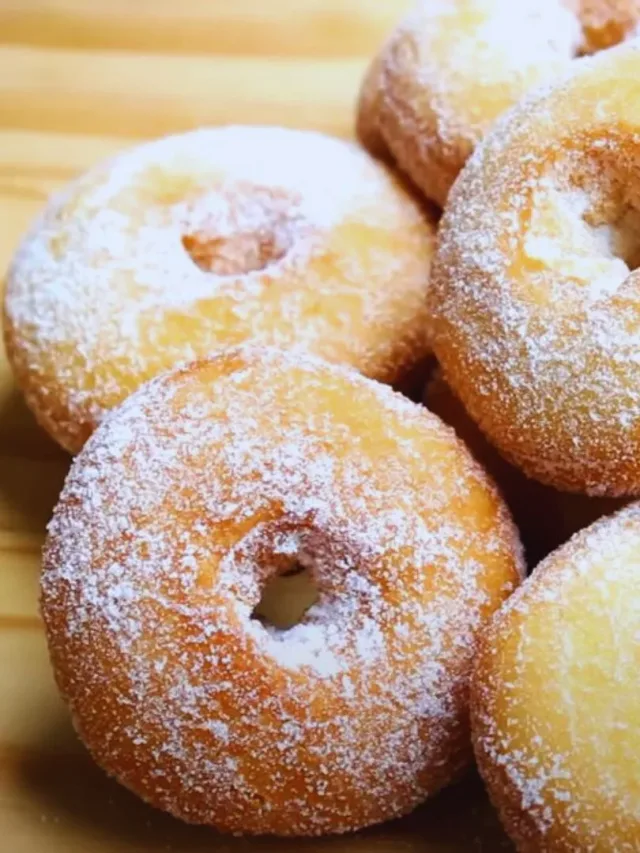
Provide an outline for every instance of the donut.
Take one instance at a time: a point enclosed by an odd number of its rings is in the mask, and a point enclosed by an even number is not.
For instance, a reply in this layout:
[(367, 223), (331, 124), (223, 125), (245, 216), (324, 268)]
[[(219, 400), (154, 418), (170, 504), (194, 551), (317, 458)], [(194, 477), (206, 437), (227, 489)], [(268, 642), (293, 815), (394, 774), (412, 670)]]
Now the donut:
[(424, 390), (424, 404), (452, 428), (496, 483), (510, 510), (520, 534), (530, 569), (534, 567), (552, 551), (569, 540), (574, 534), (602, 517), (619, 509), (627, 502), (622, 499), (592, 497), (559, 491), (530, 478), (504, 458), (488, 441), (445, 382), (439, 370), (430, 377)]
[(640, 310), (635, 274), (640, 216), (639, 178), (634, 154), (640, 125), (640, 51), (637, 44), (629, 43), (582, 61), (566, 78), (509, 112), (482, 144), (457, 182), (441, 224), (429, 299), (431, 342), (449, 385), (493, 444), (530, 476), (563, 490), (622, 497), (640, 491), (640, 385), (637, 380)]
[(640, 723), (638, 690), (640, 666), (640, 504), (633, 504), (576, 535), (571, 541), (548, 557), (498, 614), (481, 640), (472, 680), (471, 708), (474, 745), (479, 768), (504, 824), (520, 853), (637, 853), (640, 837)]
[(104, 415), (146, 380), (175, 365), (208, 356), (213, 350), (249, 342), (306, 350), (332, 361), (351, 365), (373, 379), (393, 383), (425, 356), (425, 301), (435, 230), (427, 215), (388, 170), (355, 145), (315, 133), (274, 128), (228, 127), (199, 130), (145, 144), (93, 169), (55, 197), (23, 241), (9, 271), (5, 302), (5, 343), (16, 378), (39, 422), (65, 448), (76, 453)]
[[(495, 488), (449, 429), (419, 405), (350, 369), (303, 354), (246, 346), (156, 377), (107, 416), (74, 462), (49, 529), (44, 558), (41, 604), (54, 671), (78, 732), (100, 765), (143, 799), (184, 819), (232, 833), (298, 835), (344, 832), (401, 815), (456, 777), (469, 761), (468, 682), (477, 641), (489, 619), (519, 581), (523, 564), (516, 530)], [(252, 617), (267, 578), (294, 570), (306, 566), (317, 583), (318, 599), (298, 623), (284, 632)]]
[(356, 136), (370, 153), (378, 159), (388, 158), (389, 152), (383, 137), (378, 127), (377, 117), (381, 95), (381, 79), (384, 57), (382, 50), (373, 60), (368, 68), (359, 93), (356, 115)]
[(578, 14), (581, 22), (584, 42), (580, 51), (584, 54), (590, 54), (616, 45), (629, 38), (633, 38), (639, 34), (640, 21), (640, 0), (564, 0)]
[(640, 0), (420, 0), (394, 32), (374, 60), (363, 85), (358, 109), (357, 131), (363, 143), (378, 157), (385, 150), (431, 200), (444, 207), (450, 188), (467, 159), (497, 119), (507, 109), (517, 103), (527, 92), (563, 73), (575, 57), (607, 48), (636, 34), (640, 20)]

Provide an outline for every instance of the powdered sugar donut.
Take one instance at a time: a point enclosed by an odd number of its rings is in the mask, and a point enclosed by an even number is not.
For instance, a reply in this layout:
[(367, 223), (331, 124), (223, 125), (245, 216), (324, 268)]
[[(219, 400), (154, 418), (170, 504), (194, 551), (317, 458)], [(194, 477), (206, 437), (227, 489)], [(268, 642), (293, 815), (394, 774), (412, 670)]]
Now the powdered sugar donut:
[(76, 452), (104, 414), (147, 379), (172, 366), (248, 340), (310, 350), (332, 361), (348, 363), (373, 378), (393, 382), (425, 355), (425, 300), (434, 229), (418, 206), (383, 167), (350, 143), (313, 133), (273, 128), (236, 127), (201, 130), (146, 144), (92, 170), (54, 199), (20, 247), (9, 274), (5, 305), (5, 340), (16, 377), (39, 421), (65, 447)]
[(432, 279), (432, 343), (449, 384), (490, 440), (527, 474), (562, 489), (612, 496), (634, 495), (640, 491), (640, 384), (637, 379), (640, 338), (640, 304), (637, 275), (640, 211), (637, 136), (640, 130), (640, 49), (632, 42), (583, 60), (572, 75), (508, 113), (472, 158), (455, 186), (441, 224), (439, 248)]
[(443, 206), (450, 188), (469, 155), (502, 112), (513, 105), (529, 90), (560, 75), (576, 56), (608, 47), (636, 33), (640, 20), (640, 0), (455, 0), (421, 0), (387, 41), (366, 79), (359, 107), (358, 130), (362, 141), (378, 156), (384, 144), (399, 165), (430, 199)]
[[(42, 580), (42, 610), (57, 681), (70, 706), (77, 729), (99, 763), (144, 799), (185, 819), (234, 832), (292, 834), (343, 832), (402, 814), (448, 782), (466, 765), (470, 753), (467, 702), (468, 677), (477, 640), (489, 617), (518, 582), (522, 560), (515, 530), (496, 491), (450, 430), (420, 406), (348, 369), (269, 350), (239, 349), (163, 376), (140, 389), (107, 417), (75, 461), (49, 529)], [(312, 570), (321, 597), (297, 626), (281, 632), (251, 618), (267, 578), (298, 563)]]
[(576, 535), (568, 544), (550, 556), (502, 609), (481, 642), (472, 689), (472, 716), (476, 755), (491, 796), (520, 853), (637, 853), (640, 837), (640, 722), (638, 693), (640, 665), (640, 505), (636, 504)]

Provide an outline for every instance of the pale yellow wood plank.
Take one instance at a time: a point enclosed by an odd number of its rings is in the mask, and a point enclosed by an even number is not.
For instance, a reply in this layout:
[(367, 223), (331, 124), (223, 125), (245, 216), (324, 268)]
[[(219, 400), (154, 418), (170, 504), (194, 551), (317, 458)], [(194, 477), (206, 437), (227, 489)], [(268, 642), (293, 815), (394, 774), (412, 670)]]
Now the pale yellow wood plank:
[[(39, 561), (44, 535), (44, 529), (32, 530), (8, 530), (0, 529), (0, 553), (4, 552), (6, 553), (11, 552), (19, 559), (24, 555), (33, 557), (35, 555)], [(10, 564), (10, 558), (8, 559), (0, 560), (0, 572)]]
[(58, 130), (47, 131), (42, 128), (31, 130), (8, 128), (0, 128), (0, 178), (6, 180), (12, 177), (17, 181), (40, 176), (46, 180), (63, 181), (101, 160), (109, 157), (128, 145), (135, 144), (129, 139), (113, 134), (98, 135), (94, 133), (65, 133)]
[[(69, 465), (68, 458), (60, 452), (59, 458), (34, 460), (16, 455), (9, 456), (5, 455), (0, 456), (0, 526), (3, 531), (18, 532), (42, 532), (50, 517)], [(42, 442), (48, 440), (43, 437)]]
[(145, 51), (262, 55), (339, 56), (370, 54), (409, 5), (409, 0), (384, 3), (374, 0), (198, 0), (112, 0), (108, 5), (90, 0), (5, 0), (0, 6), (0, 30), (4, 41), (45, 46), (114, 47)]
[(14, 475), (6, 473), (13, 470), (7, 459), (20, 458), (55, 462), (62, 467), (66, 465), (67, 456), (43, 432), (37, 425), (32, 415), (28, 410), (16, 388), (4, 352), (0, 346), (0, 502), (6, 477)]
[[(44, 191), (36, 196), (28, 193), (20, 194), (0, 190), (0, 276), (4, 276), (5, 272), (22, 235), (43, 205), (46, 195)], [(1, 385), (2, 381), (0, 377), (0, 393), (2, 393)]]
[[(41, 530), (33, 533), (18, 532), (14, 533), (2, 530), (0, 534), (0, 588), (2, 592), (0, 596), (0, 631), (8, 626), (27, 628), (39, 627), (38, 598), (38, 586), (41, 567), (41, 554), (43, 535)], [(0, 512), (0, 523), (4, 522)]]
[(68, 744), (56, 743), (54, 738), (42, 736), (43, 725), (47, 726), (50, 720), (66, 720), (66, 712), (56, 690), (50, 668), (42, 629), (38, 628), (7, 625), (0, 621), (0, 703), (0, 753), (34, 750), (52, 752), (69, 752)]
[(6, 550), (0, 546), (0, 571), (3, 593), (0, 599), (0, 629), (40, 630), (40, 620), (38, 610), (38, 581), (41, 563), (39, 552), (25, 553)]
[(0, 49), (0, 127), (140, 136), (160, 135), (206, 124), (249, 123), (309, 127), (344, 136), (352, 134), (353, 106), (366, 60), (265, 59), (229, 56), (199, 57), (165, 56), (103, 51), (80, 51), (6, 46)]

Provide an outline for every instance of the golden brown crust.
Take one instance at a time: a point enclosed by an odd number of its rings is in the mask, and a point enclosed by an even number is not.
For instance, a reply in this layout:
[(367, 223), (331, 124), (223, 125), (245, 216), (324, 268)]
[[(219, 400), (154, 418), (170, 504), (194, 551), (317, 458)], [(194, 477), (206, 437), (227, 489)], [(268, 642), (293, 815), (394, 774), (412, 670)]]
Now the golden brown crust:
[(361, 86), (356, 112), (356, 135), (365, 148), (374, 156), (380, 159), (387, 159), (389, 155), (388, 148), (378, 128), (379, 99), (381, 94), (381, 80), (383, 55), (381, 51), (371, 62)]
[(633, 42), (576, 63), (572, 74), (531, 98), (505, 116), (472, 158), (452, 193), (441, 227), (429, 301), (433, 347), (449, 384), (492, 443), (529, 475), (557, 488), (603, 496), (635, 495), (640, 491), (640, 394), (636, 380), (639, 306), (636, 294), (638, 228), (636, 135), (640, 127), (639, 90), (640, 53)]
[(509, 462), (490, 444), (443, 379), (439, 371), (427, 383), (424, 393), (424, 401), (427, 407), (453, 428), (494, 480), (503, 495), (521, 535), (529, 566), (533, 568), (552, 551), (565, 543), (576, 533), (602, 517), (619, 509), (627, 502), (619, 499), (600, 498), (562, 492), (531, 479)]
[(640, 0), (567, 0), (568, 4), (576, 7), (582, 24), (584, 43), (582, 49), (583, 53), (593, 53), (616, 45), (627, 39), (637, 35), (640, 18)]
[[(523, 568), (517, 534), (495, 489), (452, 432), (422, 407), (355, 373), (308, 357), (251, 349), (230, 351), (147, 384), (107, 417), (74, 463), (49, 530), (42, 580), (42, 611), (56, 677), (79, 732), (98, 762), (137, 794), (184, 819), (233, 832), (295, 834), (343, 832), (403, 814), (455, 777), (468, 762), (468, 678), (476, 643), (488, 619), (517, 583)], [(316, 578), (321, 597), (299, 625), (282, 633), (250, 618), (266, 578), (293, 561), (306, 565)]]
[(102, 417), (144, 381), (173, 366), (246, 341), (304, 349), (385, 382), (395, 382), (427, 354), (425, 301), (435, 229), (428, 216), (388, 170), (355, 145), (313, 133), (275, 128), (208, 128), (140, 146), (90, 171), (54, 198), (19, 248), (10, 270), (5, 298), (4, 333), (16, 377), (39, 420), (66, 449), (77, 451)]
[(473, 676), (471, 696), (473, 737), (478, 765), (505, 826), (521, 853), (610, 853), (635, 853), (640, 835), (638, 788), (640, 773), (640, 727), (637, 713), (638, 631), (640, 616), (638, 593), (638, 555), (640, 551), (640, 506), (636, 504), (576, 535), (571, 542), (550, 556), (498, 614), (481, 642)]
[(635, 35), (640, 21), (640, 3), (634, 0), (444, 0), (420, 0), (380, 51), (364, 84), (357, 121), (364, 143), (380, 151), (383, 145), (392, 153), (399, 167), (411, 177), (427, 197), (443, 207), (450, 188), (473, 150), (499, 116), (529, 91), (561, 74), (576, 56), (607, 48)]

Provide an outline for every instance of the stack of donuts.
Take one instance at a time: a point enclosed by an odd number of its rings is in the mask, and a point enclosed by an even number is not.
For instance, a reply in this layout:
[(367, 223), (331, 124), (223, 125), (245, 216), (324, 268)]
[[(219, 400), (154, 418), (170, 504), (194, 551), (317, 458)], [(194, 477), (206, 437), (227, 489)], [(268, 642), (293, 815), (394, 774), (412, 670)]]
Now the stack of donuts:
[[(81, 739), (104, 769), (149, 802), (187, 820), (231, 833), (309, 835), (350, 831), (405, 814), (465, 772), (474, 758), (508, 833), (523, 853), (640, 852), (640, 504), (628, 503), (640, 493), (640, 111), (640, 4), (630, 0), (422, 0), (382, 47), (365, 76), (357, 109), (358, 145), (309, 132), (248, 126), (204, 129), (148, 143), (90, 170), (56, 195), (21, 243), (9, 271), (4, 306), (5, 344), (17, 381), (40, 424), (75, 458), (47, 533), (40, 601), (54, 673)], [(270, 616), (262, 595), (272, 579), (309, 576), (314, 592), (286, 627)], [(418, 374), (425, 389), (416, 403), (400, 392)]]

